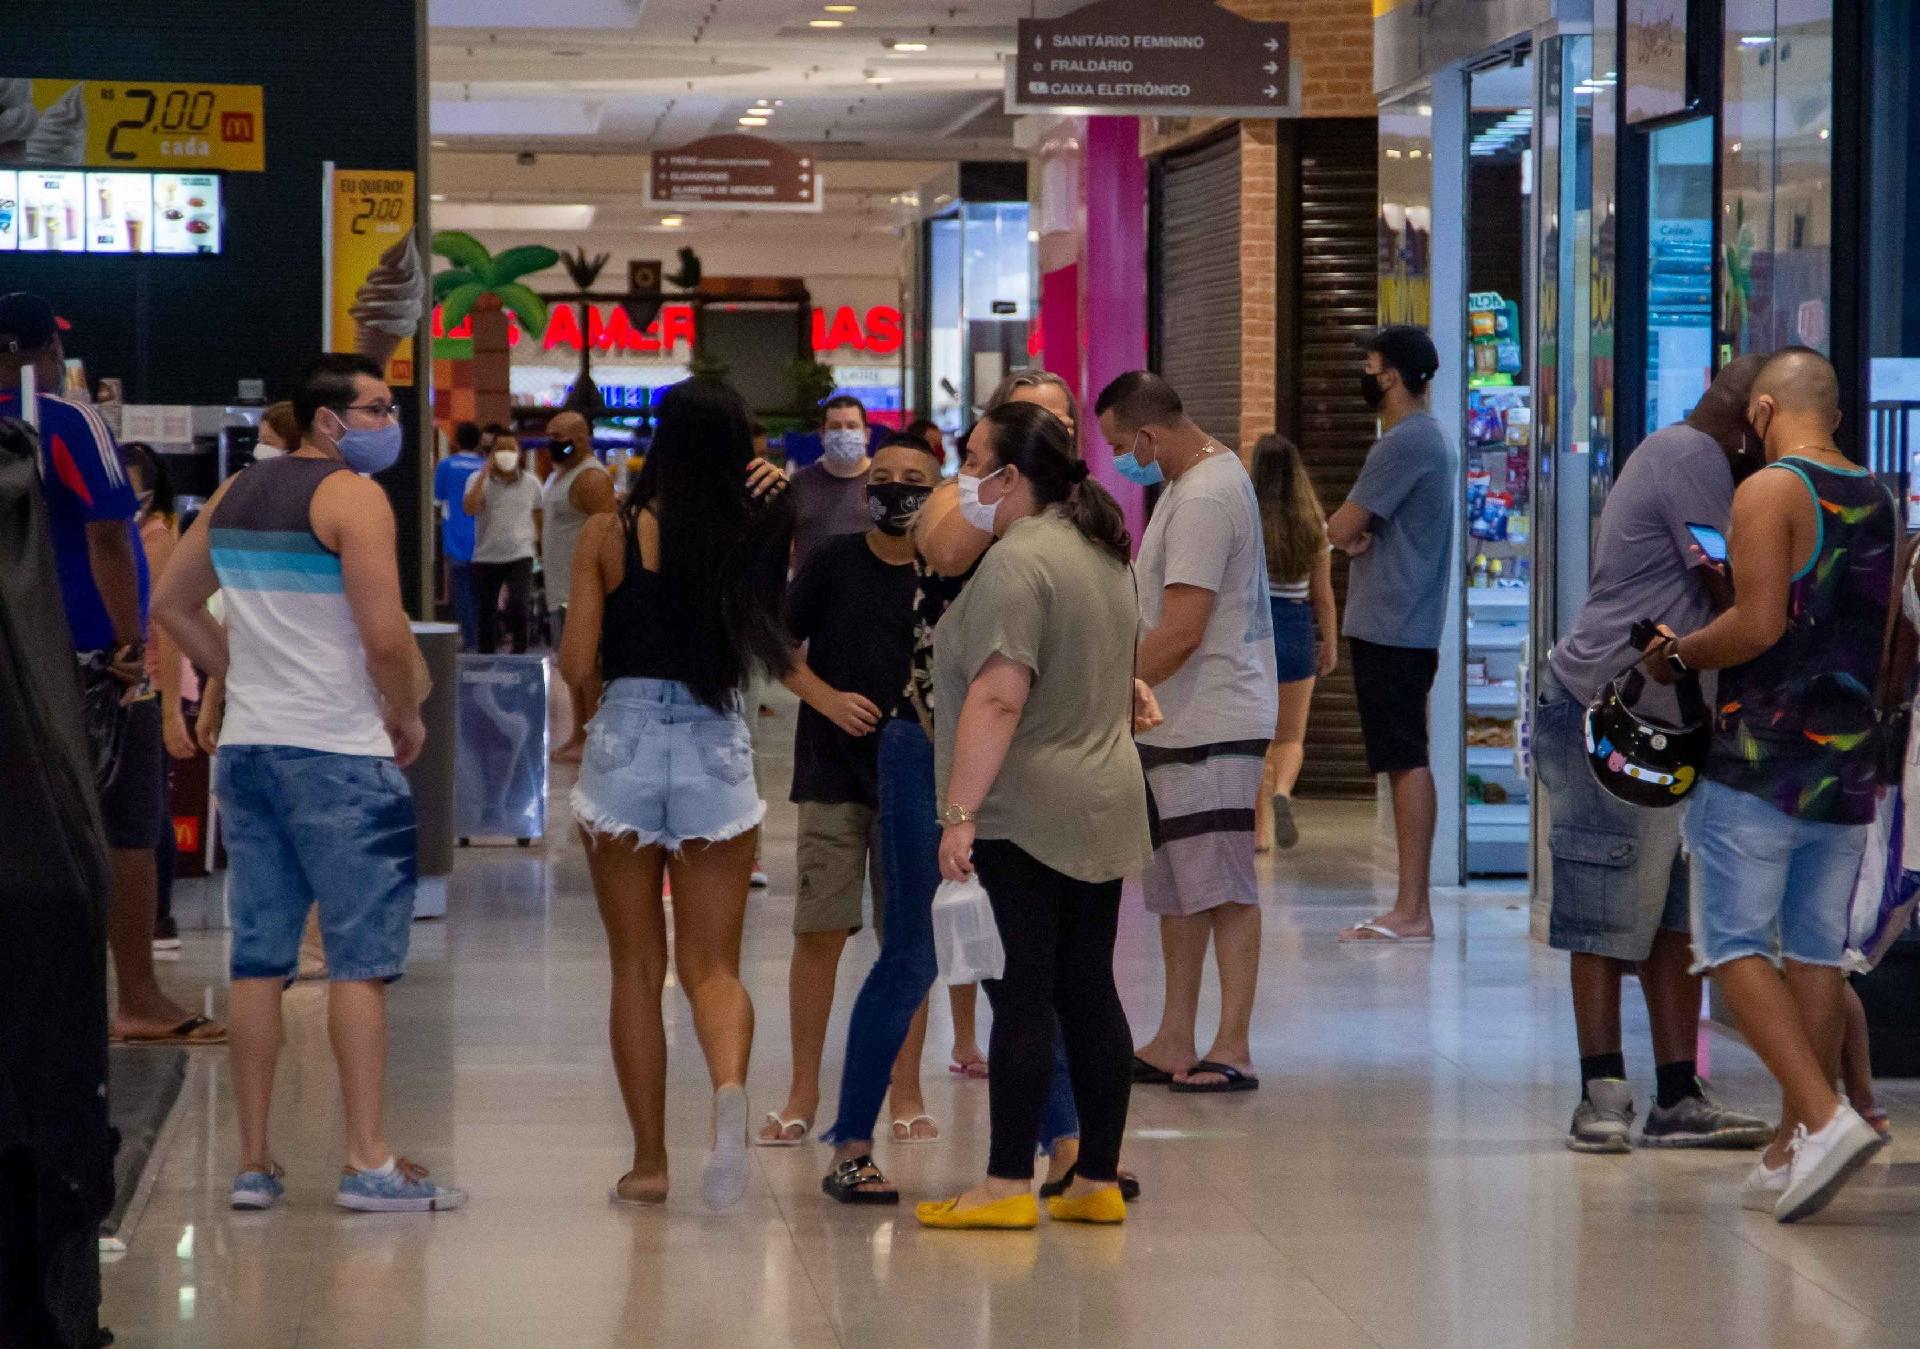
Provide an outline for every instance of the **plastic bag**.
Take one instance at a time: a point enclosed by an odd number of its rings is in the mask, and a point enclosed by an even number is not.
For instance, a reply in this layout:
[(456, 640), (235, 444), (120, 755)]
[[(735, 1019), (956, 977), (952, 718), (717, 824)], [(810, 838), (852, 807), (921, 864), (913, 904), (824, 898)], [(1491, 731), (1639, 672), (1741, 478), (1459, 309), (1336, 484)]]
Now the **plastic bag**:
[(1000, 979), (1005, 971), (1005, 952), (987, 893), (976, 875), (963, 881), (944, 881), (937, 890), (932, 903), (932, 919), (939, 975), (950, 985), (972, 984), (984, 979)]

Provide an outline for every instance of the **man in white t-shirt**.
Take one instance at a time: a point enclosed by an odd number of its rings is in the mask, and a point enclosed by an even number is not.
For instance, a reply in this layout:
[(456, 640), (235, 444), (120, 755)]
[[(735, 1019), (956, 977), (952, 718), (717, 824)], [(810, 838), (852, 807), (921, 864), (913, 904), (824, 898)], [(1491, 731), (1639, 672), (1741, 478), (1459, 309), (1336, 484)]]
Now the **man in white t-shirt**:
[[(1120, 376), (1101, 393), (1095, 408), (1122, 475), (1142, 484), (1167, 483), (1145, 532), (1137, 562), (1142, 617), (1137, 676), (1154, 688), (1165, 722), (1137, 737), (1148, 784), (1154, 862), (1143, 880), (1147, 907), (1160, 918), (1167, 990), (1160, 1028), (1135, 1057), (1136, 1082), (1169, 1082), (1175, 1092), (1212, 1093), (1254, 1090), (1249, 1039), (1262, 942), (1254, 854), (1255, 813), (1264, 760), (1277, 712), (1277, 680), (1264, 545), (1256, 494), (1241, 459), (1191, 421), (1173, 387), (1149, 371)], [(1214, 946), (1222, 990), (1221, 1020), (1212, 1046), (1203, 1057), (1194, 1052), (1200, 987), (1209, 940)]]
[(528, 646), (528, 616), (534, 555), (538, 549), (542, 507), (541, 484), (524, 467), (522, 449), (513, 434), (502, 432), (494, 439), (486, 467), (469, 477), (462, 505), (476, 521), (473, 574), (478, 607), (478, 651), (492, 655), (498, 648), (502, 609), (500, 592), (505, 591), (505, 618), (512, 651), (525, 652)]

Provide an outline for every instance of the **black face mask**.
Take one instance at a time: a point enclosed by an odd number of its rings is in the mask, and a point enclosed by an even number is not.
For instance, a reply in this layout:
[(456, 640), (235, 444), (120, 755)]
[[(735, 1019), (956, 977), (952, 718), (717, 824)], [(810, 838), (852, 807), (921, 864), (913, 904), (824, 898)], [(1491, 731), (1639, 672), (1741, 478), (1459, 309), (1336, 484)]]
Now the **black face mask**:
[(1378, 410), (1383, 403), (1385, 392), (1380, 375), (1370, 371), (1361, 373), (1359, 385), (1360, 395), (1369, 410)]
[(924, 485), (899, 482), (869, 484), (866, 490), (869, 519), (885, 534), (898, 537), (906, 533), (919, 509), (923, 506), (932, 489)]
[(563, 460), (575, 454), (575, 446), (570, 440), (556, 439), (549, 439), (549, 451), (553, 458)]

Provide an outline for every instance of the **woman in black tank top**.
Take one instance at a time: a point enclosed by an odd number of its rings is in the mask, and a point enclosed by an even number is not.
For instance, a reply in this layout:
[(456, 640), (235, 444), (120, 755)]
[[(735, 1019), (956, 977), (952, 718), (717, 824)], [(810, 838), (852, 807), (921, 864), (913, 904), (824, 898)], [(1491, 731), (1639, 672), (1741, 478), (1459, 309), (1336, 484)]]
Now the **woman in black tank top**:
[(608, 938), (612, 966), (611, 1035), (615, 1067), (634, 1136), (633, 1164), (611, 1192), (616, 1203), (660, 1203), (667, 1193), (662, 1007), (666, 943), (662, 880), (671, 873), (677, 980), (692, 1005), (715, 1090), (711, 1147), (703, 1173), (704, 1199), (714, 1209), (737, 1202), (748, 1180), (745, 1093), (754, 1013), (737, 971), (741, 932), (763, 806), (753, 780), (751, 739), (739, 694), (754, 667), (784, 674), (790, 654), (780, 614), (791, 528), (783, 474), (753, 457), (749, 417), (740, 396), (720, 381), (690, 380), (670, 388), (659, 406), (658, 429), (647, 463), (619, 515), (590, 518), (578, 542), (560, 663), (569, 685), (605, 684), (572, 800)]

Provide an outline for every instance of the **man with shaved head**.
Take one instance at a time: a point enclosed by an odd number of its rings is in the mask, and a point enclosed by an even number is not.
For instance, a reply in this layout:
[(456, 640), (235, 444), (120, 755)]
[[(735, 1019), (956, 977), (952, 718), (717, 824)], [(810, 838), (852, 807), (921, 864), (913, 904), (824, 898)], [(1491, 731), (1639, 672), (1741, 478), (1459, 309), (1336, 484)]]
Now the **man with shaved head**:
[(1742, 1033), (1783, 1088), (1781, 1129), (1746, 1180), (1742, 1202), (1788, 1223), (1819, 1212), (1881, 1144), (1876, 1131), (1834, 1091), (1843, 1033), (1849, 902), (1876, 802), (1875, 696), (1898, 545), (1898, 518), (1891, 494), (1836, 447), (1840, 391), (1833, 367), (1817, 351), (1789, 347), (1765, 364), (1749, 395), (1745, 418), (1764, 447), (1765, 465), (1734, 494), (1728, 560), (1736, 594), (1732, 606), (1705, 628), (1685, 636), (1664, 635), (1648, 648), (1644, 667), (1665, 683), (1693, 670), (1720, 670), (1710, 757), (1685, 825), (1692, 866), (1694, 968), (1713, 971)]
[[(1702, 988), (1690, 969), (1687, 873), (1681, 855), (1680, 812), (1633, 806), (1603, 791), (1586, 765), (1585, 712), (1600, 691), (1634, 661), (1631, 627), (1643, 619), (1689, 634), (1711, 621), (1722, 584), (1688, 530), (1693, 523), (1726, 532), (1737, 482), (1760, 467), (1758, 448), (1744, 418), (1748, 399), (1765, 357), (1750, 354), (1733, 360), (1720, 372), (1687, 419), (1653, 433), (1632, 451), (1607, 497), (1594, 543), (1592, 572), (1585, 603), (1567, 636), (1553, 648), (1541, 677), (1533, 720), (1533, 753), (1550, 807), (1552, 871), (1550, 943), (1569, 953), (1582, 1092), (1567, 1137), (1568, 1148), (1583, 1153), (1622, 1154), (1632, 1151), (1633, 1090), (1627, 1078), (1620, 1014), (1622, 976), (1636, 970), (1648, 1010), (1658, 1089), (1639, 1142), (1654, 1147), (1758, 1147), (1772, 1137), (1771, 1125), (1713, 1102), (1699, 1081), (1695, 1059)], [(1643, 715), (1677, 725), (1680, 714), (1673, 695), (1650, 685), (1639, 706)]]
[[(580, 413), (565, 410), (548, 423), (549, 450), (555, 470), (543, 488), (542, 571), (555, 651), (559, 649), (565, 626), (576, 542), (589, 516), (617, 509), (612, 477), (594, 453), (591, 426)], [(568, 686), (574, 716), (571, 737), (554, 752), (555, 760), (578, 763), (584, 750), (585, 726), (597, 706), (598, 686)]]

